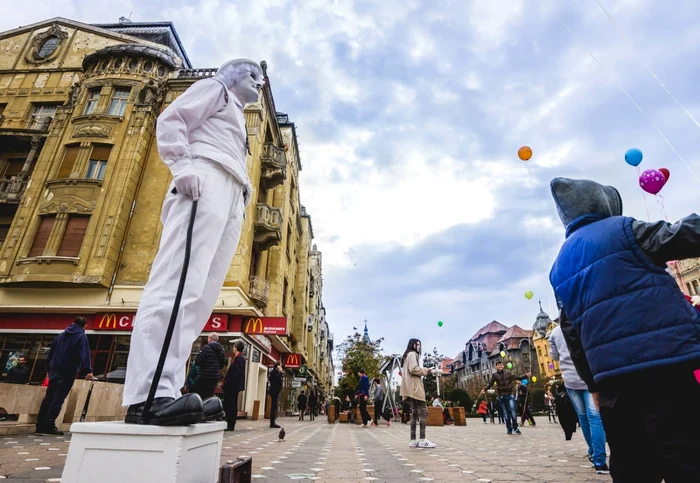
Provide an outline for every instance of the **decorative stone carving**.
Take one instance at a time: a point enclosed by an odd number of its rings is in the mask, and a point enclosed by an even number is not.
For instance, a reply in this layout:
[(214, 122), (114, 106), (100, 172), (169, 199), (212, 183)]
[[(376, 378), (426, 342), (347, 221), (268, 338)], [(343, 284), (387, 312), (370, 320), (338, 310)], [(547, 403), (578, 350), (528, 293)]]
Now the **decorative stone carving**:
[[(61, 49), (60, 48), (68, 37), (68, 32), (61, 29), (58, 24), (53, 24), (49, 29), (36, 35), (32, 40), (29, 49), (24, 57), (29, 63), (39, 64), (49, 62), (55, 59), (59, 54)], [(39, 52), (45, 41), (53, 37), (58, 38), (58, 44), (54, 50), (49, 54), (45, 56), (40, 56)]]
[(105, 125), (97, 124), (92, 125), (83, 125), (76, 128), (73, 134), (73, 138), (84, 137), (96, 137), (105, 138), (110, 136), (111, 127)]
[(40, 206), (39, 211), (40, 214), (60, 213), (91, 213), (94, 209), (96, 202), (84, 200), (75, 196), (66, 195), (57, 200), (52, 200), (49, 202)]
[(80, 82), (75, 82), (77, 83), (72, 84), (69, 90), (68, 99), (64, 105), (69, 106), (73, 106), (77, 103), (80, 91)]

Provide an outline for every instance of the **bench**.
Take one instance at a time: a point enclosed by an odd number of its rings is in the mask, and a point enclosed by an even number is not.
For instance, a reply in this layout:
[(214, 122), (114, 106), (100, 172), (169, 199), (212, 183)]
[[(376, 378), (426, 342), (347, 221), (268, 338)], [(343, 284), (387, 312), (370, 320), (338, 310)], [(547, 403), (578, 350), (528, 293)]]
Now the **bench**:
[(444, 426), (443, 408), (437, 407), (428, 407), (428, 417), (426, 422), (427, 426)]
[(345, 411), (346, 412), (341, 412), (339, 415), (339, 420), (338, 418), (339, 423), (348, 423), (349, 421), (349, 412)]
[(451, 407), (447, 409), (454, 422), (454, 426), (466, 426), (466, 415), (464, 407)]

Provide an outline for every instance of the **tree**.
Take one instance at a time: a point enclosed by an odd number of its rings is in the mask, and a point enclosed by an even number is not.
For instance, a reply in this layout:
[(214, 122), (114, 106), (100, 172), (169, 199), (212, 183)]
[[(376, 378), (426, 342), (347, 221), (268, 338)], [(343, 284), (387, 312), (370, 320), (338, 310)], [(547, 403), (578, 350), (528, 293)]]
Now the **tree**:
[(384, 339), (382, 338), (372, 341), (366, 341), (360, 333), (356, 331), (353, 335), (347, 337), (336, 349), (336, 360), (339, 361), (342, 368), (343, 375), (339, 378), (336, 393), (339, 397), (343, 398), (347, 395), (352, 396), (356, 394), (359, 381), (358, 373), (360, 369), (364, 370), (370, 379), (380, 376), (379, 370), (386, 359), (382, 352), (381, 345)]
[[(424, 353), (423, 366), (427, 368), (436, 369), (440, 369), (441, 362), (444, 358), (444, 354), (439, 354), (436, 348), (434, 346), (432, 353)], [(431, 373), (423, 379), (426, 396), (437, 396), (437, 376)]]

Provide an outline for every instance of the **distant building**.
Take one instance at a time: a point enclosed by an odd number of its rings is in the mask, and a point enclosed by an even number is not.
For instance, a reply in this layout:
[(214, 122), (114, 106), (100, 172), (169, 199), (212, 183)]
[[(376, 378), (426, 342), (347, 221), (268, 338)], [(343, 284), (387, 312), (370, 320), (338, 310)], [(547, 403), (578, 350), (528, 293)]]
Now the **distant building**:
[[(501, 360), (512, 365), (512, 371), (521, 374), (530, 370), (535, 374), (540, 374), (533, 348), (531, 344), (532, 331), (525, 330), (516, 325), (509, 328), (497, 321), (493, 321), (477, 331), (465, 345), (465, 350), (454, 358), (452, 365), (452, 370), (456, 377), (456, 387), (475, 389), (486, 384), (495, 370), (496, 361)], [(506, 357), (500, 356), (502, 351)]]
[(549, 345), (548, 341), (553, 329), (559, 325), (557, 321), (552, 321), (548, 314), (544, 312), (540, 302), (540, 311), (533, 326), (533, 333), (532, 340), (537, 353), (537, 360), (540, 374), (550, 378), (558, 376), (561, 374), (558, 361), (553, 361), (549, 352)]

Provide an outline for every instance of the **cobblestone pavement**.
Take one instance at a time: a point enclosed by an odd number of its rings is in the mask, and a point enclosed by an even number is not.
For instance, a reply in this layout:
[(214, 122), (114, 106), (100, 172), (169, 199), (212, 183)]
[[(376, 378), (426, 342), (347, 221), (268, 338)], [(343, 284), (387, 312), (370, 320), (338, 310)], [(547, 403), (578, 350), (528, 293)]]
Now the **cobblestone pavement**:
[[(567, 443), (559, 425), (549, 423), (546, 418), (537, 418), (537, 427), (522, 427), (522, 435), (507, 435), (504, 425), (483, 424), (480, 419), (468, 419), (468, 427), (427, 427), (427, 437), (439, 446), (431, 450), (408, 448), (409, 425), (392, 423), (391, 427), (364, 428), (343, 424), (328, 425), (322, 417), (313, 422), (300, 422), (293, 418), (282, 418), (278, 422), (285, 427), (286, 435), (284, 442), (278, 442), (278, 430), (268, 429), (268, 421), (238, 421), (236, 433), (224, 433), (222, 463), (240, 456), (251, 456), (253, 460), (253, 480), (260, 483), (278, 483), (290, 481), (316, 481), (320, 483), (412, 482), (431, 481), (440, 483), (479, 482), (610, 482), (610, 476), (596, 474), (586, 458), (586, 446), (580, 430)], [(5, 477), (3, 481), (32, 482), (59, 481), (71, 434), (62, 437), (27, 435), (0, 439), (0, 478)]]

